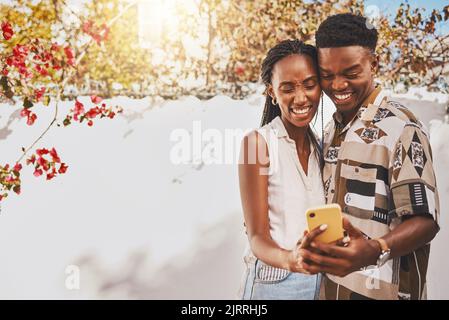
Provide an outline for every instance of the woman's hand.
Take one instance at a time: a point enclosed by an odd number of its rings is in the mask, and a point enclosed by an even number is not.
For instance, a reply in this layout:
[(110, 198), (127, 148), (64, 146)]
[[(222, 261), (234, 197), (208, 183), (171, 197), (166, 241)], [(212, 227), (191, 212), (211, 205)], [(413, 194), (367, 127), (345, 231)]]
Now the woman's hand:
[(314, 229), (309, 233), (308, 231), (304, 231), (304, 235), (298, 242), (295, 249), (291, 250), (288, 256), (288, 271), (308, 274), (312, 274), (312, 273), (304, 269), (304, 265), (303, 250), (304, 248), (308, 248), (315, 238), (322, 233), (327, 229), (327, 225), (324, 224)]

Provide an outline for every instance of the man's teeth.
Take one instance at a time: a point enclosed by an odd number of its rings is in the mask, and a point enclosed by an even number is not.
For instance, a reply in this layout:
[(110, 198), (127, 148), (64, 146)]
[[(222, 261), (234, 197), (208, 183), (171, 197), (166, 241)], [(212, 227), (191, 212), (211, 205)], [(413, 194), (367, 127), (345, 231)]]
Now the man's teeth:
[(298, 108), (292, 108), (291, 111), (295, 114), (305, 114), (311, 109), (309, 108), (302, 109)]
[(348, 93), (348, 94), (339, 95), (335, 94), (334, 96), (339, 100), (344, 100), (348, 98), (352, 95), (352, 93)]

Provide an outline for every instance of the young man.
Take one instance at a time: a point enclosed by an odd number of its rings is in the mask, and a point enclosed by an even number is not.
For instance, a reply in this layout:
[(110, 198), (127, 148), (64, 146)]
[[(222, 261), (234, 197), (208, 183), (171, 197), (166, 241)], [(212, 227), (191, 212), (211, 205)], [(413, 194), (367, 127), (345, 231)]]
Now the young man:
[(426, 297), (426, 275), (431, 241), (438, 231), (439, 204), (435, 176), (432, 163), (432, 154), (426, 129), (407, 108), (388, 99), (373, 80), (378, 68), (378, 58), (375, 54), (378, 35), (376, 29), (367, 23), (365, 18), (351, 14), (340, 14), (329, 17), (321, 24), (316, 34), (322, 90), (335, 102), (337, 110), (326, 129), (324, 149), (325, 165), (323, 176), (327, 203), (339, 203), (345, 215), (344, 226), (350, 237), (349, 243), (345, 246), (312, 242), (310, 246), (301, 251), (305, 269), (312, 273), (322, 272), (328, 274), (322, 285), (324, 299), (421, 299)]

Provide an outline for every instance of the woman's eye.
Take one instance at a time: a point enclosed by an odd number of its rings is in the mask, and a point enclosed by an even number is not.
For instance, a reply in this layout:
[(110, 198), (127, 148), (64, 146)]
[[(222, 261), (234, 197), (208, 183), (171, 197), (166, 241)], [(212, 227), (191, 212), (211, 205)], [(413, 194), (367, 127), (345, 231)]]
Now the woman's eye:
[(287, 92), (291, 92), (293, 91), (293, 87), (289, 86), (285, 86), (281, 88), (282, 92), (289, 93)]
[(315, 88), (316, 84), (317, 83), (307, 83), (309, 84), (305, 84), (304, 87), (305, 89), (310, 90)]

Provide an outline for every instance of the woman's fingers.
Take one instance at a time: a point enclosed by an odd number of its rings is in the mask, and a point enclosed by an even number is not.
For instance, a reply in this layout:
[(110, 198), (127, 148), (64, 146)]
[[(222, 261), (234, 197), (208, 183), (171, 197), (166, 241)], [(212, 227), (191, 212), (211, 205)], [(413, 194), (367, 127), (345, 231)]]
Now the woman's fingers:
[(317, 227), (305, 235), (299, 247), (300, 248), (304, 248), (308, 247), (313, 240), (327, 229), (327, 226), (328, 225), (324, 224)]

